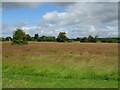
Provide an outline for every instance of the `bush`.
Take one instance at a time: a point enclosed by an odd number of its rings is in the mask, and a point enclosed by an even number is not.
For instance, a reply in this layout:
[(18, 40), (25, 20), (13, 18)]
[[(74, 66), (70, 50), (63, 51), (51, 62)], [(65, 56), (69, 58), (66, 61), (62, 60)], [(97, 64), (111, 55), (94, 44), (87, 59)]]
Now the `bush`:
[(60, 42), (64, 42), (68, 40), (67, 36), (66, 38), (66, 33), (64, 32), (60, 32), (57, 38), (57, 41)]
[(24, 33), (21, 29), (17, 29), (14, 33), (13, 36), (13, 40), (12, 44), (22, 45), (27, 44), (28, 44), (25, 32)]

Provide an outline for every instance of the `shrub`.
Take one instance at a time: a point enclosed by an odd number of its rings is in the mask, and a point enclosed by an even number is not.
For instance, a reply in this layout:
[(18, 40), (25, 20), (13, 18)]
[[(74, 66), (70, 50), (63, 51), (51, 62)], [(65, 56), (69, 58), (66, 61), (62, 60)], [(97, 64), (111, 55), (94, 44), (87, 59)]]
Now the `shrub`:
[(25, 32), (20, 29), (17, 29), (13, 34), (13, 40), (12, 44), (22, 45), (27, 44), (28, 44)]

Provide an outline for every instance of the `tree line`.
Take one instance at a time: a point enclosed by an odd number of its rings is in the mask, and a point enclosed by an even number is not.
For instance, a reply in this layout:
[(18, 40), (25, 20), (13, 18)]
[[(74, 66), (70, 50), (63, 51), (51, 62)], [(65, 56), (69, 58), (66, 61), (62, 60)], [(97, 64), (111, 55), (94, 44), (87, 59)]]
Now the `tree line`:
[(14, 31), (13, 35), (13, 39), (12, 37), (0, 38), (1, 41), (12, 41), (12, 44), (17, 44), (21, 45), (24, 44), (28, 44), (28, 41), (36, 41), (41, 42), (45, 41), (50, 42), (72, 42), (77, 41), (87, 43), (88, 42), (95, 43), (99, 42), (106, 43), (119, 43), (120, 41), (120, 39), (118, 38), (99, 38), (97, 34), (94, 38), (92, 35), (90, 35), (87, 37), (80, 38), (80, 37), (75, 38), (71, 39), (67, 37), (65, 32), (60, 32), (58, 36), (57, 35), (57, 39), (55, 36), (41, 36), (41, 37), (37, 34), (34, 35), (34, 37), (32, 37), (28, 34), (24, 34), (26, 33), (22, 30), (20, 29), (16, 29), (18, 30)]

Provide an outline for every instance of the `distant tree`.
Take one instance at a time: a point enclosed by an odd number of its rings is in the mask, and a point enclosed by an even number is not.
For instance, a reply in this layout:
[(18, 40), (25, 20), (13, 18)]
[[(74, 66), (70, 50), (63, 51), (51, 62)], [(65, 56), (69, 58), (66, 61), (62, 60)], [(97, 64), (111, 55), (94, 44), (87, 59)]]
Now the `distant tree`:
[(107, 42), (110, 43), (114, 43), (116, 41), (111, 38), (107, 38)]
[(37, 34), (35, 34), (34, 39), (36, 39), (36, 41), (39, 37), (39, 35)]
[(103, 38), (102, 37), (101, 42), (106, 43), (117, 43), (119, 41), (117, 39), (113, 38)]
[(94, 42), (94, 39), (92, 35), (89, 35), (88, 40), (88, 42)]
[(37, 40), (33, 37), (31, 37), (31, 41), (35, 41)]
[(73, 42), (75, 40), (69, 39), (68, 38), (67, 42)]
[(80, 42), (88, 42), (88, 41), (87, 37), (84, 37), (80, 39)]
[(120, 37), (117, 41), (120, 45)]
[(6, 38), (2, 37), (2, 39), (1, 37), (2, 41), (6, 41)]
[(39, 41), (37, 42), (43, 41), (41, 37), (39, 37), (37, 41)]
[(64, 32), (60, 32), (57, 38), (57, 41), (60, 42), (64, 42), (68, 40), (67, 36), (66, 38), (66, 33)]
[(13, 36), (13, 40), (12, 44), (18, 44), (19, 45), (28, 44), (26, 37), (26, 35), (24, 31), (20, 29), (16, 29), (18, 30), (14, 31)]
[(53, 36), (46, 36), (46, 40), (49, 41), (56, 41), (56, 38)]
[(98, 42), (99, 41), (98, 36), (97, 34), (94, 39), (94, 42)]
[(31, 36), (28, 34), (26, 34), (26, 39), (27, 41), (31, 41)]
[(80, 38), (78, 36), (75, 41), (80, 41)]
[(2, 37), (0, 37), (0, 41), (2, 41)]
[(106, 38), (102, 38), (101, 41), (101, 42), (106, 43), (107, 41), (107, 39)]
[(42, 38), (42, 41), (47, 41), (47, 37), (45, 36), (40, 37)]
[(6, 37), (6, 41), (12, 41), (12, 38), (10, 37)]
[(39, 37), (38, 40), (39, 41), (56, 41), (56, 38), (53, 36), (41, 36), (43, 37)]

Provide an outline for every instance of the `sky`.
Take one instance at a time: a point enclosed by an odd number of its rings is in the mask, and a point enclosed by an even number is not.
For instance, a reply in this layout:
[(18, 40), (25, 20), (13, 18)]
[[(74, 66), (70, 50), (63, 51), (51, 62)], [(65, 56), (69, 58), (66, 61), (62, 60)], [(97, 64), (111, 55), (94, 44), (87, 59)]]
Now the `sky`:
[(56, 36), (60, 33), (58, 32), (66, 32), (66, 35), (70, 38), (83, 37), (91, 35), (95, 36), (97, 35), (100, 37), (117, 37), (118, 35), (118, 3), (116, 2), (3, 2), (2, 5), (2, 36), (5, 37), (10, 36), (12, 37), (13, 32), (17, 29), (15, 28), (19, 28), (23, 30), (28, 34), (29, 34), (32, 36), (34, 36), (34, 34), (39, 34), (39, 36), (44, 36), (42, 35), (51, 36)]

